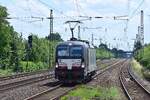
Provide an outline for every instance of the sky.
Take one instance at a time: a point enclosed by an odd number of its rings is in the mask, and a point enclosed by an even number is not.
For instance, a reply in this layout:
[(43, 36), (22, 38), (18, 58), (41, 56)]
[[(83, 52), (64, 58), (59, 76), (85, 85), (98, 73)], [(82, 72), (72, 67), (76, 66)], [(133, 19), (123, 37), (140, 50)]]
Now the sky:
[[(71, 37), (71, 33), (68, 24), (65, 24), (66, 21), (73, 20), (83, 20), (81, 24), (77, 24), (81, 26), (81, 39), (89, 40), (91, 43), (91, 37), (93, 33), (94, 39), (94, 44), (98, 46), (100, 42), (105, 43), (111, 47), (111, 48), (116, 47), (120, 49), (127, 50), (132, 50), (134, 42), (135, 37), (136, 39), (136, 35), (138, 32), (138, 27), (140, 24), (140, 11), (143, 10), (144, 12), (144, 39), (145, 43), (149, 43), (150, 41), (149, 37), (150, 33), (149, 34), (150, 28), (150, 0), (0, 0), (0, 5), (7, 7), (9, 15), (9, 17), (10, 17), (14, 18), (8, 20), (10, 23), (18, 33), (22, 33), (23, 37), (26, 38), (32, 33), (37, 35), (40, 37), (44, 37), (48, 35), (49, 33), (49, 20), (45, 18), (49, 17), (51, 8), (53, 10), (54, 22), (54, 32), (59, 32), (63, 40), (67, 40)], [(76, 27), (74, 31), (74, 35), (77, 37), (78, 32), (78, 28)], [(114, 20), (114, 16), (117, 17), (117, 20)], [(102, 18), (94, 18), (96, 17), (104, 17)], [(87, 18), (92, 16), (92, 19)], [(125, 20), (129, 18), (129, 21)], [(80, 16), (85, 16), (83, 17), (78, 17)], [(120, 16), (125, 16), (123, 17), (118, 17)], [(88, 27), (88, 29), (86, 28), (84, 27)]]

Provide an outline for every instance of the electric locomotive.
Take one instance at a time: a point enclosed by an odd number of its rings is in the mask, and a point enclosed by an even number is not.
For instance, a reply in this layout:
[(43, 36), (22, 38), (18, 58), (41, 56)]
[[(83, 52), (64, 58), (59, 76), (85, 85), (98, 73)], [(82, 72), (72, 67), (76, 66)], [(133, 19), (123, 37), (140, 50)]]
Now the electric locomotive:
[(87, 79), (91, 78), (95, 73), (97, 68), (96, 63), (96, 53), (95, 49), (91, 46), (89, 44), (87, 41), (72, 39), (71, 40), (64, 42), (61, 43), (57, 45), (56, 50), (55, 63), (55, 78), (64, 83), (77, 82), (82, 82)]

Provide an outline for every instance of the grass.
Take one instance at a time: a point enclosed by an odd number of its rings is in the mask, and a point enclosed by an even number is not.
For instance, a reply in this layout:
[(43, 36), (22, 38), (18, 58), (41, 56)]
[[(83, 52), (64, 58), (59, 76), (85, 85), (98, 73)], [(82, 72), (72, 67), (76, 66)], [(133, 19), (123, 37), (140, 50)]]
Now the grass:
[(133, 59), (131, 63), (132, 67), (133, 70), (142, 78), (143, 78), (143, 74), (142, 69), (143, 69), (141, 65), (135, 60)]
[(0, 69), (0, 77), (11, 75), (13, 74), (13, 71), (10, 69), (4, 70)]
[(77, 98), (81, 100), (89, 100), (93, 99), (104, 100), (120, 100), (120, 95), (118, 89), (115, 87), (108, 88), (100, 87), (94, 87), (84, 86), (80, 86), (79, 88), (73, 91), (72, 91), (67, 95), (61, 98), (61, 100), (68, 100), (72, 98)]
[(132, 60), (132, 63), (131, 64), (133, 69), (140, 77), (144, 79), (144, 78), (148, 80), (150, 80), (150, 70), (146, 69), (146, 68), (141, 66), (140, 63), (139, 64), (136, 60)]

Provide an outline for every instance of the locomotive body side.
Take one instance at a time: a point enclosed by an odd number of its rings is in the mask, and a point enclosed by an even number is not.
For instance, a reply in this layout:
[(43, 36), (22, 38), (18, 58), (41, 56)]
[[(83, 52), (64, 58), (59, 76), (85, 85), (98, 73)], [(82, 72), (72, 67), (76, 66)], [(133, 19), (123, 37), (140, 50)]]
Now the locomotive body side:
[(87, 72), (91, 75), (93, 75), (97, 69), (96, 62), (96, 52), (94, 48), (89, 48), (88, 51), (88, 64), (87, 68), (88, 68)]

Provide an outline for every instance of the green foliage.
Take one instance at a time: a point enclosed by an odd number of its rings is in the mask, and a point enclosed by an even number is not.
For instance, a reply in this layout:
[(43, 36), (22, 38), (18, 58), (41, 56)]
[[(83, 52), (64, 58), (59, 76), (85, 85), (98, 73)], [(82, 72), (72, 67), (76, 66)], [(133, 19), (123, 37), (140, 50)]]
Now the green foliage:
[(21, 61), (20, 64), (20, 68), (22, 72), (31, 72), (44, 69), (48, 69), (48, 65), (46, 63), (40, 62), (36, 62), (36, 63), (29, 61), (30, 62)]
[(150, 45), (146, 45), (148, 46), (144, 47), (144, 49), (141, 49), (137, 51), (135, 55), (135, 59), (141, 63), (146, 69), (150, 70)]
[(103, 100), (120, 100), (119, 94), (120, 96), (118, 89), (115, 87), (108, 88), (98, 87), (94, 87), (80, 86), (79, 88), (73, 91), (72, 91), (67, 95), (61, 98), (61, 100), (69, 100), (69, 98), (73, 97), (75, 97), (73, 98), (78, 97), (78, 99), (83, 100), (91, 100), (96, 99), (100, 100), (98, 99)]
[(143, 69), (143, 76), (148, 80), (150, 80), (150, 71), (146, 69)]
[(1, 24), (5, 25), (4, 24), (7, 25), (8, 25), (8, 21), (5, 20), (5, 19), (8, 15), (6, 7), (0, 6), (0, 25), (3, 25)]
[(134, 51), (137, 51), (141, 49), (142, 47), (142, 45), (140, 41), (137, 41), (134, 45)]
[(13, 74), (13, 70), (9, 69), (5, 70), (0, 69), (0, 77), (11, 75)]
[[(62, 41), (61, 36), (58, 34), (60, 33), (54, 33), (50, 35), (52, 36), (48, 36), (45, 38), (39, 38), (38, 36), (34, 35), (33, 34), (32, 48), (29, 48), (27, 40), (23, 40), (21, 35), (14, 31), (13, 27), (12, 27), (6, 19), (7, 15), (8, 17), (7, 9), (4, 7), (0, 6), (0, 68), (5, 70), (9, 69), (14, 71), (15, 72), (21, 71), (25, 72), (38, 70), (43, 69), (47, 69), (48, 67), (49, 61), (51, 61), (54, 65), (54, 58), (55, 46), (57, 45), (58, 41)], [(27, 65), (27, 61), (29, 61), (28, 66)]]
[(52, 34), (45, 38), (49, 39), (47, 40), (58, 41), (62, 41), (61, 36), (60, 37), (59, 33), (52, 33)]
[(97, 48), (96, 51), (96, 58), (98, 59), (102, 59), (111, 58), (115, 56), (109, 51), (103, 48)]
[(49, 62), (49, 58), (50, 60), (54, 65), (54, 58), (55, 46), (57, 45), (58, 41), (50, 41), (44, 38), (39, 38), (35, 35), (33, 35), (33, 42), (32, 47), (30, 50), (26, 45), (26, 55), (24, 61), (28, 61), (27, 60), (34, 62), (42, 62), (47, 64), (48, 66)]
[(9, 63), (10, 51), (9, 53), (10, 49), (10, 45), (9, 45), (11, 41), (11, 33), (13, 30), (13, 29), (5, 19), (6, 16), (7, 18), (8, 12), (7, 14), (7, 9), (4, 7), (0, 6), (0, 66), (1, 68), (6, 69), (8, 67)]
[(142, 78), (143, 78), (143, 73), (142, 69), (143, 69), (141, 65), (134, 59), (133, 59), (131, 63), (132, 68), (134, 71), (135, 72)]
[(150, 81), (150, 43), (148, 46), (147, 44), (144, 48), (137, 51), (136, 51), (134, 56), (137, 61), (141, 63), (139, 64), (142, 64), (143, 68), (143, 71), (142, 71), (145, 78), (149, 79)]

